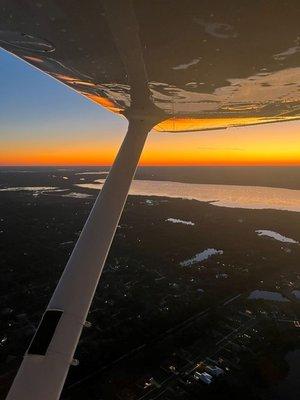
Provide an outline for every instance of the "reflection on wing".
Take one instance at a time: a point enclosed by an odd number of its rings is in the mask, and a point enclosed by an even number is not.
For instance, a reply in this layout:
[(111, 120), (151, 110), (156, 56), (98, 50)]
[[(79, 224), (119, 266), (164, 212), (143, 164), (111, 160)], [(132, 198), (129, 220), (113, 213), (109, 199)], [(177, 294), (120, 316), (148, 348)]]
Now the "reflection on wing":
[[(95, 102), (114, 112), (126, 115), (142, 112), (162, 121), (156, 128), (160, 131), (182, 131), (214, 129), (235, 126), (292, 120), (300, 118), (300, 93), (299, 89), (300, 73), (300, 48), (298, 25), (300, 10), (296, 2), (278, 2), (271, 7), (269, 2), (218, 2), (189, 0), (185, 2), (164, 1), (160, 2), (131, 1), (132, 8), (127, 17), (127, 28), (121, 25), (123, 20), (118, 21), (115, 7), (93, 0), (86, 5), (67, 0), (59, 4), (50, 1), (38, 2), (28, 1), (26, 8), (21, 9), (16, 1), (5, 0), (0, 18), (0, 45)], [(130, 30), (129, 38), (135, 38), (135, 46), (127, 39), (126, 28)], [(127, 2), (120, 2), (117, 8), (126, 7)], [(143, 54), (133, 54), (133, 50), (138, 48)], [(142, 105), (137, 112), (135, 101)]]

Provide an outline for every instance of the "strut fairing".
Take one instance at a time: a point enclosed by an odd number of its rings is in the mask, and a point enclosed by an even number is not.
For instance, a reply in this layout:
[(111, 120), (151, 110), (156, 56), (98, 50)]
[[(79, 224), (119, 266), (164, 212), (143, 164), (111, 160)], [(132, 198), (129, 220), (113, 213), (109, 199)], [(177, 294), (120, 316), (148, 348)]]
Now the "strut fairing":
[[(2, 1), (0, 21), (0, 46), (13, 53), (97, 103), (114, 112), (127, 115), (140, 112), (156, 115), (161, 123), (156, 126), (157, 131), (184, 131), (202, 129), (210, 129), (296, 119), (300, 117), (300, 43), (299, 30), (300, 10), (298, 1), (291, 0), (287, 2), (266, 0), (257, 2), (247, 2), (236, 0), (228, 2), (191, 0), (187, 1), (150, 1), (137, 0), (132, 2), (132, 12), (128, 13), (127, 19), (108, 21), (107, 9), (97, 0), (92, 0), (86, 3), (78, 1)], [(130, 69), (124, 60), (124, 46), (130, 46), (133, 54), (137, 45), (126, 41), (126, 31), (134, 30), (140, 47), (144, 73), (141, 77), (138, 59)], [(127, 2), (119, 2), (118, 9), (127, 8)], [(136, 105), (144, 101), (143, 108)], [(137, 55), (132, 54), (133, 61)]]

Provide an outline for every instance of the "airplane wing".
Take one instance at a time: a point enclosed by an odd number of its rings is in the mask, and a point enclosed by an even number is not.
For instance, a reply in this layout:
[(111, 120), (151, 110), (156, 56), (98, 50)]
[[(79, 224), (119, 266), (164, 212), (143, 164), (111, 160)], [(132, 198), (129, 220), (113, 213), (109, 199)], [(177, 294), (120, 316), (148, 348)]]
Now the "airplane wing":
[[(300, 112), (299, 78), (300, 42), (298, 29), (300, 14), (298, 1), (270, 3), (266, 0), (258, 2), (242, 2), (238, 0), (226, 2), (204, 0), (172, 1), (131, 0), (135, 23), (130, 22), (127, 2), (118, 1), (113, 17), (109, 21), (104, 3), (97, 0), (91, 0), (86, 3), (68, 0), (55, 2), (47, 0), (41, 2), (26, 0), (3, 0), (1, 4), (0, 29), (0, 46), (14, 54), (100, 105), (116, 113), (128, 115), (137, 104), (142, 105), (145, 113), (158, 115), (161, 123), (157, 127), (158, 131), (188, 131), (294, 120), (299, 118)], [(128, 40), (133, 34), (139, 39), (139, 49), (132, 45)], [(123, 23), (128, 29), (119, 30)]]

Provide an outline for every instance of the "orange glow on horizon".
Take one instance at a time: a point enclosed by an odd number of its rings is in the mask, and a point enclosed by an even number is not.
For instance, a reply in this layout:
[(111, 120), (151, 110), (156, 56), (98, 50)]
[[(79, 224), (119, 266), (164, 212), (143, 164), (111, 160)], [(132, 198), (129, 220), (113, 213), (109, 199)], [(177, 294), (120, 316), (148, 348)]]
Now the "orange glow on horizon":
[[(142, 166), (158, 165), (165, 166), (186, 165), (190, 166), (197, 165), (242, 165), (265, 165), (300, 166), (300, 136), (299, 132), (300, 124), (294, 123), (292, 124), (271, 124), (259, 126), (202, 132), (184, 133), (163, 133), (151, 132), (147, 141), (140, 162)], [(50, 136), (39, 141), (31, 139), (23, 140), (10, 139), (2, 143), (0, 149), (0, 165), (35, 165), (39, 166), (56, 165), (96, 165), (111, 165), (123, 138), (109, 135), (106, 131), (104, 136), (91, 139), (87, 132), (78, 139), (64, 138), (63, 133), (60, 140), (54, 139)]]

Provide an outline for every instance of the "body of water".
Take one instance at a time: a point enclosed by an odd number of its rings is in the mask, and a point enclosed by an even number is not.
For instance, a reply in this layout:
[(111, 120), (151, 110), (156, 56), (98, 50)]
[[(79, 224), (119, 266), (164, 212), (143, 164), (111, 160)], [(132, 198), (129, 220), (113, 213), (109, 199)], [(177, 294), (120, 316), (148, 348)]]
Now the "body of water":
[(263, 236), (271, 238), (284, 243), (289, 243), (298, 244), (299, 242), (291, 238), (284, 236), (279, 233), (273, 231), (267, 230), (256, 230), (256, 232), (259, 236)]
[(203, 261), (206, 260), (212, 256), (217, 255), (221, 255), (223, 254), (223, 250), (218, 250), (213, 248), (209, 248), (197, 254), (192, 258), (181, 262), (180, 265), (185, 267), (193, 265)]
[(281, 293), (277, 292), (268, 291), (262, 290), (255, 290), (251, 292), (248, 298), (248, 299), (253, 300), (265, 300), (272, 301), (285, 302), (289, 302), (289, 300), (287, 298), (283, 297)]
[[(191, 199), (201, 201), (209, 202), (217, 206), (253, 209), (269, 209), (284, 210), (300, 212), (300, 190), (278, 188), (251, 186), (223, 185), (197, 184), (166, 181), (138, 180), (134, 180), (130, 189), (130, 194), (134, 195), (153, 196), (159, 196), (177, 198)], [(79, 184), (77, 186), (83, 188), (96, 189), (100, 189), (105, 180), (99, 179), (93, 183)]]

